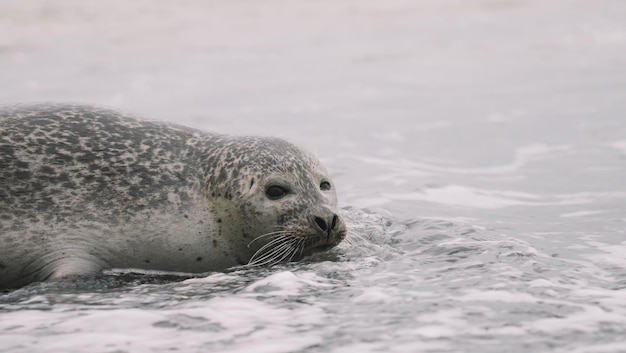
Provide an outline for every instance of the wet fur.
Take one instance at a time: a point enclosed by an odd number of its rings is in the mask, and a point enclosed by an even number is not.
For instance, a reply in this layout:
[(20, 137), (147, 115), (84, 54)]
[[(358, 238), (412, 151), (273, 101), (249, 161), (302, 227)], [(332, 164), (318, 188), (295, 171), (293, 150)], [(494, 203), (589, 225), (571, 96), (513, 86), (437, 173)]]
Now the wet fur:
[[(304, 254), (334, 246), (346, 235), (345, 225), (341, 222), (331, 239), (320, 232), (312, 221), (314, 215), (328, 216), (336, 213), (336, 195), (319, 191), (320, 180), (329, 180), (327, 173), (315, 157), (282, 139), (246, 136), (236, 137), (205, 132), (169, 123), (141, 120), (115, 110), (84, 105), (56, 104), (35, 104), (0, 108), (0, 287), (16, 287), (34, 281), (73, 275), (87, 275), (111, 268), (135, 268), (187, 272), (206, 272), (244, 264), (261, 265), (300, 258)], [(268, 183), (287, 183), (295, 192), (279, 202), (268, 201), (263, 192)]]

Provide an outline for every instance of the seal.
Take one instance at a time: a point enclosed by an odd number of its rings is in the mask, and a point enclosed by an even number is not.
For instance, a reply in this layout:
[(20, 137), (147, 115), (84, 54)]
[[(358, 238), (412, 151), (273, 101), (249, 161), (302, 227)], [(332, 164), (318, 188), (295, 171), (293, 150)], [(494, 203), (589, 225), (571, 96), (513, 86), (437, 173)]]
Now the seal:
[(33, 282), (75, 275), (88, 277), (106, 269), (135, 269), (197, 273), (222, 270), (239, 265), (258, 266), (298, 260), (312, 253), (329, 249), (338, 244), (346, 235), (346, 225), (337, 212), (337, 199), (334, 185), (327, 171), (315, 156), (282, 139), (270, 137), (234, 136), (205, 132), (170, 123), (145, 120), (108, 108), (77, 104), (39, 103), (0, 107), (0, 289), (17, 288)]

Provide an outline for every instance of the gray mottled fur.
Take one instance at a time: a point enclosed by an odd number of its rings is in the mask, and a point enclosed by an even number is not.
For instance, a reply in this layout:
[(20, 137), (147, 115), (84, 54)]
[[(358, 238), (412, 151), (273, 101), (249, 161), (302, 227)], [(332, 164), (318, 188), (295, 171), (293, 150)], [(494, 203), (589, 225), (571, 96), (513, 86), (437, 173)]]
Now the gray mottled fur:
[[(238, 137), (209, 133), (169, 123), (141, 120), (111, 109), (80, 105), (45, 103), (0, 108), (0, 288), (17, 287), (33, 281), (78, 274), (88, 274), (109, 268), (138, 268), (169, 271), (206, 272), (246, 263), (264, 241), (247, 246), (256, 237), (273, 231), (287, 229), (295, 236), (307, 237), (307, 250), (336, 244), (346, 235), (343, 221), (330, 238), (316, 227), (314, 217), (328, 219), (336, 213), (335, 189), (325, 192), (319, 189), (320, 182), (329, 180), (327, 173), (314, 156), (281, 139), (257, 137)], [(279, 201), (268, 200), (264, 189), (270, 184), (282, 185), (293, 192)]]

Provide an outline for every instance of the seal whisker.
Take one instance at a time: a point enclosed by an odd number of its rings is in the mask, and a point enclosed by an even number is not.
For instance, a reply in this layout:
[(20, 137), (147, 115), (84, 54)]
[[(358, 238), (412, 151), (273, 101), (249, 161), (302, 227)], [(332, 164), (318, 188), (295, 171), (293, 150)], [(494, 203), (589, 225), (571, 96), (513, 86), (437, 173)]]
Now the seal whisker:
[(301, 241), (300, 240), (292, 239), (291, 243), (290, 241), (290, 246), (289, 250), (285, 256), (285, 259), (288, 255), (289, 257), (287, 261), (289, 261), (288, 262), (292, 260), (294, 256), (297, 252), (299, 245)]
[(276, 232), (272, 232), (268, 233), (255, 237), (252, 241), (248, 243), (247, 247), (249, 247), (255, 242), (263, 238), (270, 236), (277, 236), (282, 235), (290, 233), (286, 231), (274, 231)]
[(252, 257), (254, 258), (256, 255), (261, 253), (268, 248), (280, 243), (290, 238), (284, 235), (279, 235), (266, 244), (264, 245), (255, 252)]
[[(248, 263), (249, 264), (255, 263), (261, 259), (264, 259), (277, 251), (277, 249), (283, 247), (285, 242), (289, 242), (290, 238), (285, 236), (281, 236), (281, 237), (274, 239), (256, 251), (252, 256)], [(271, 247), (274, 247), (269, 251), (265, 252), (266, 248), (267, 249)]]
[(279, 246), (264, 254), (260, 257), (249, 263), (248, 265), (255, 266), (270, 264), (274, 264), (280, 262), (288, 255), (290, 251), (293, 246), (293, 242), (289, 241)]
[(302, 252), (303, 247), (304, 249), (305, 238), (300, 238), (295, 245), (292, 250), (292, 254), (288, 261), (291, 261), (294, 257), (299, 251)]
[(305, 243), (306, 243), (304, 238), (302, 238), (302, 240), (299, 245), (300, 247), (300, 252), (299, 257), (302, 258), (304, 249), (305, 247)]
[(345, 243), (351, 246), (358, 246), (365, 242), (365, 239), (359, 234), (353, 231), (348, 231), (345, 238), (344, 239)]
[(293, 247), (293, 242), (289, 242), (289, 243), (284, 244), (280, 250), (281, 251), (276, 251), (276, 252), (275, 256), (271, 259), (274, 260), (272, 264), (278, 263), (282, 261), (288, 256), (290, 252)]
[(250, 261), (249, 264), (258, 265), (272, 263), (276, 263), (280, 262), (286, 258), (291, 252), (294, 247), (294, 245), (298, 240), (294, 238), (289, 238), (287, 241), (280, 245), (265, 253), (261, 256)]

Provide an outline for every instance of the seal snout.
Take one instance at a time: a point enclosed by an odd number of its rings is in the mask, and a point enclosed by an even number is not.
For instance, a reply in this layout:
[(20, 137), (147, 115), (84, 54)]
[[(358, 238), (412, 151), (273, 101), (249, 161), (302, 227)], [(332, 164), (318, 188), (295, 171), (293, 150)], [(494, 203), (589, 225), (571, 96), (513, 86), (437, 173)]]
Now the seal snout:
[(334, 228), (335, 230), (338, 220), (338, 215), (334, 214), (326, 220), (323, 218), (316, 216), (315, 215), (314, 220), (316, 224), (323, 232), (327, 232), (330, 233)]
[(344, 227), (343, 222), (340, 217), (336, 214), (329, 212), (329, 214), (324, 216), (317, 215), (313, 217), (314, 228), (318, 230), (321, 236), (321, 242), (325, 245), (336, 245), (343, 239), (345, 231), (343, 231)]

